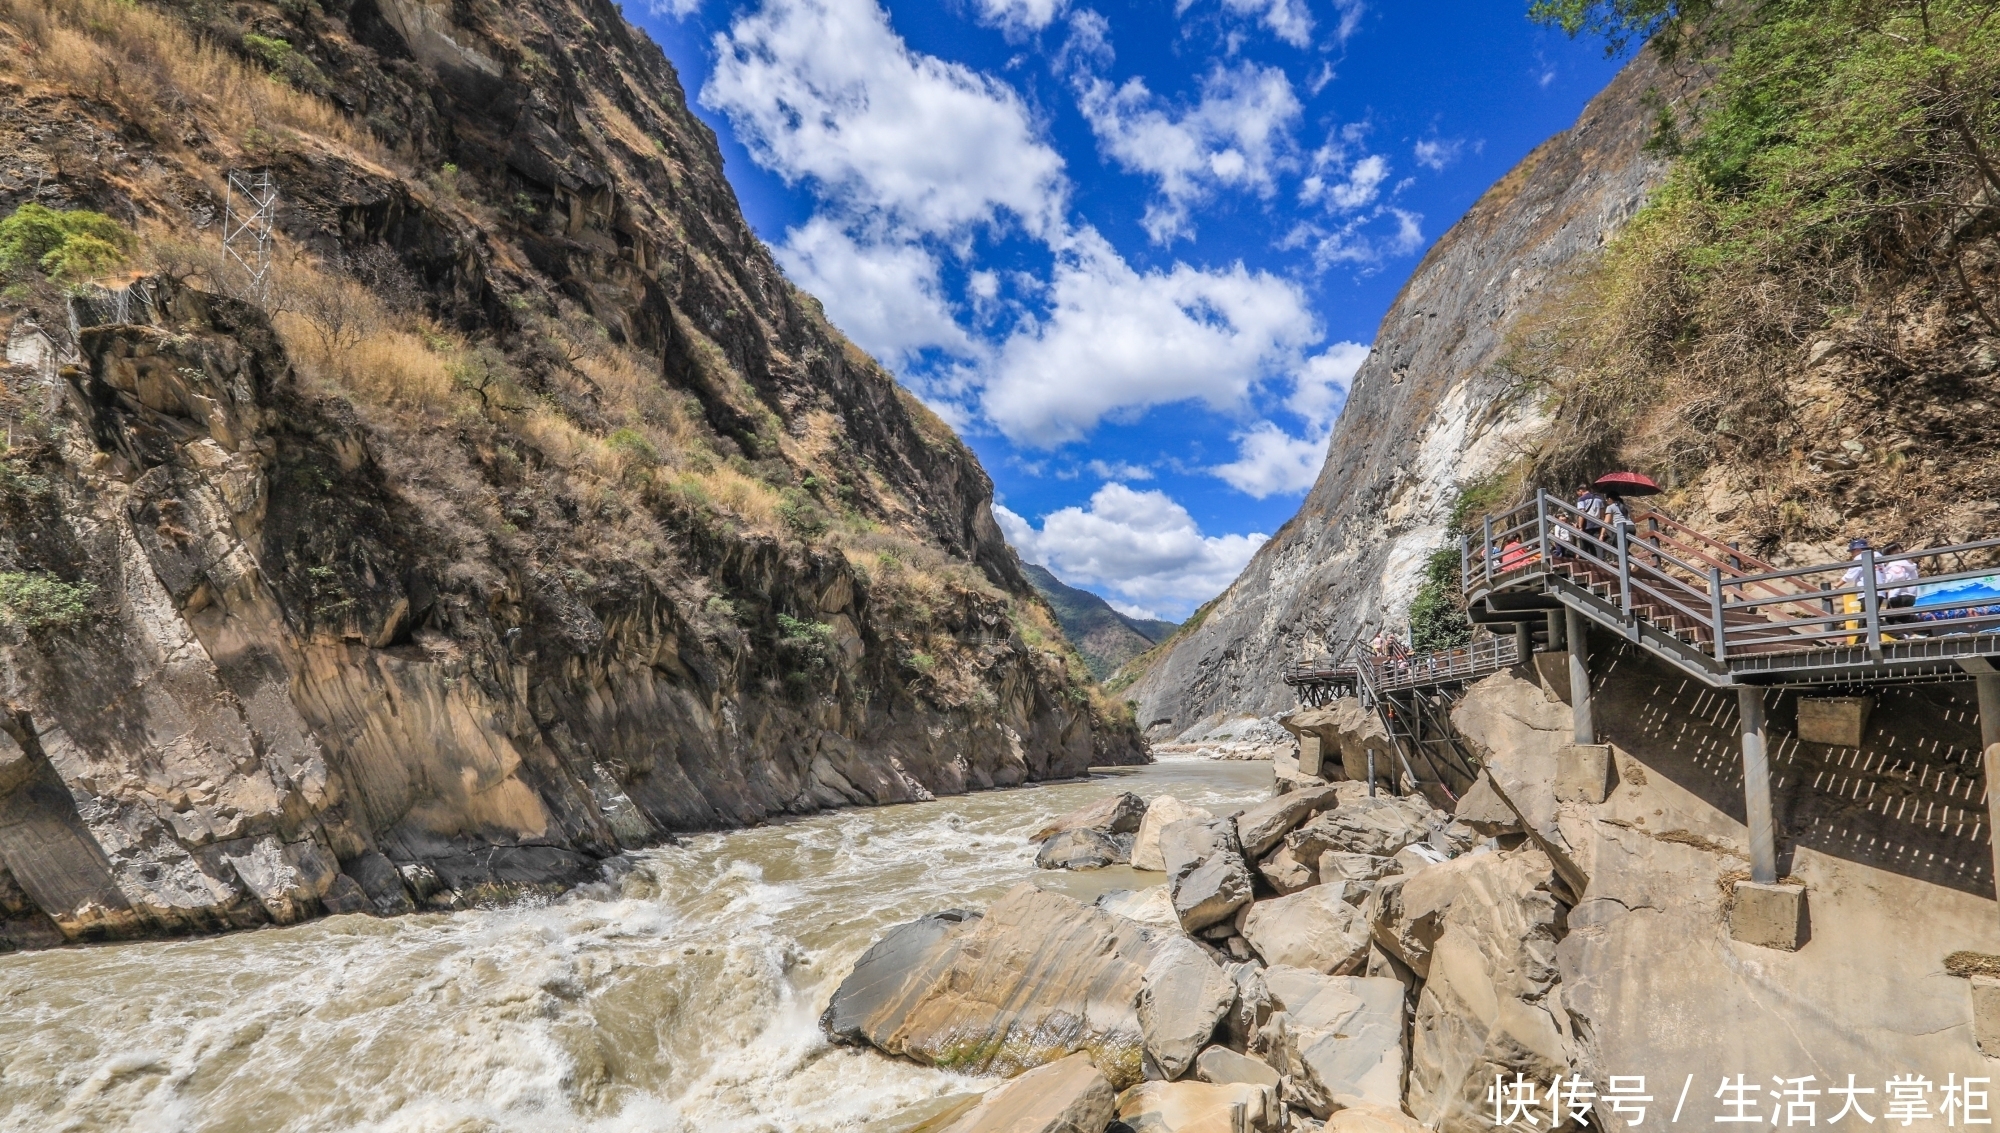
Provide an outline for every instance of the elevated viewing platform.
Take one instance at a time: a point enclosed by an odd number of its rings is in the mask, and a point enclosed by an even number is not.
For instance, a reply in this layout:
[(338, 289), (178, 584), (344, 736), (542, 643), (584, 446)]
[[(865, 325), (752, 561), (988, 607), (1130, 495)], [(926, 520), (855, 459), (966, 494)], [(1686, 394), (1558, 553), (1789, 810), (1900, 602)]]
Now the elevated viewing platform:
[[(1944, 704), (1976, 701), (1980, 752), (1937, 782), (1951, 784), (1944, 814), (1970, 802), (1985, 811), (1982, 822), (1959, 819), (1955, 831), (1991, 858), (1996, 799), (1985, 789), (2000, 769), (2000, 538), (1887, 554), (1866, 547), (1851, 561), (1781, 568), (1656, 512), (1611, 526), (1546, 493), (1483, 521), (1480, 533), (1462, 540), (1460, 578), (1469, 619), (1493, 632), (1468, 646), (1435, 652), (1292, 666), (1283, 678), (1314, 709), (1354, 696), (1380, 743), (1366, 751), (1366, 774), (1449, 801), (1468, 789), (1479, 773), (1478, 757), (1458, 737), (1449, 707), (1468, 685), (1499, 671), (1532, 662), (1539, 678), (1561, 686), (1572, 716), (1571, 756), (1581, 782), (1601, 781), (1613, 758), (1600, 737), (1596, 701), (1616, 656), (1593, 666), (1591, 652), (1641, 653), (1686, 682), (1662, 685), (1657, 695), (1676, 704), (1693, 695), (1707, 721), (1723, 712), (1718, 696), (1733, 694), (1753, 883), (1774, 886), (1779, 876), (1772, 802), (1771, 735), (1766, 712), (1775, 703), (1788, 722), (1810, 700), (1814, 713), (1848, 713), (1849, 739), (1776, 733), (1794, 758), (1801, 738), (1858, 753), (1869, 705), (1901, 688), (1972, 684), (1974, 697), (1939, 689)], [(1812, 791), (1845, 789), (1846, 777), (1828, 772), (1815, 777)], [(1626, 650), (1607, 650), (1607, 635), (1626, 643)]]
[[(1478, 547), (1469, 537), (1461, 541), (1462, 581), (1469, 617), (1481, 623), (1516, 622), (1569, 610), (1620, 635), (1710, 687), (1870, 684), (1954, 680), (1990, 669), (1985, 659), (2000, 654), (2000, 538), (1885, 556), (1867, 548), (1853, 561), (1780, 569), (1662, 515), (1650, 514), (1613, 530), (1545, 492), (1534, 500), (1486, 520)], [(1882, 580), (1895, 563), (1930, 569), (1914, 582), (1892, 584)]]

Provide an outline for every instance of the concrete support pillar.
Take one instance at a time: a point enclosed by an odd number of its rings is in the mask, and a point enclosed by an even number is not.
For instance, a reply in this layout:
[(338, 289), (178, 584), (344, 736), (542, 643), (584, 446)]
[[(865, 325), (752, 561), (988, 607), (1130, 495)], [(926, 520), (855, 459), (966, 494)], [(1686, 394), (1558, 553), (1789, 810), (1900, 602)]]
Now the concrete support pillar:
[(1533, 646), (1532, 639), (1532, 622), (1521, 621), (1514, 623), (1518, 662), (1524, 664), (1532, 663)]
[(1589, 675), (1587, 621), (1578, 610), (1565, 607), (1566, 636), (1568, 643), (1569, 673), (1574, 730), (1573, 743), (1590, 746), (1597, 743), (1594, 720), (1594, 698)]
[(1974, 675), (1978, 704), (1989, 823), (1989, 838), (1995, 859), (1995, 883), (2000, 886), (2000, 673), (1988, 672)]
[(1739, 687), (1739, 708), (1745, 784), (1746, 820), (1749, 831), (1752, 880), (1766, 886), (1777, 881), (1774, 830), (1766, 740), (1765, 700), (1763, 688)]

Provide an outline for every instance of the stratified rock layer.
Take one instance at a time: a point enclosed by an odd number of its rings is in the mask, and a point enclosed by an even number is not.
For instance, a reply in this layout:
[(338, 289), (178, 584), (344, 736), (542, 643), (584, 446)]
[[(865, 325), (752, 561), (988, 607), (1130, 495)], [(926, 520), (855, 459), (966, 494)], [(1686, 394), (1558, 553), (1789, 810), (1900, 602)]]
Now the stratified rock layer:
[[(154, 278), (114, 302), (0, 299), (0, 399), (14, 425), (0, 481), (0, 572), (76, 588), (89, 615), (54, 629), (0, 613), (0, 947), (245, 927), (338, 912), (444, 907), (590, 878), (607, 856), (691, 830), (1078, 775), (1090, 763), (1144, 758), (1093, 722), (1060, 658), (1026, 644), (1009, 619), (1041, 606), (992, 519), (989, 482), (968, 448), (793, 289), (741, 216), (712, 133), (690, 113), (673, 67), (613, 6), (590, 0), (454, 6), (404, 0), (328, 5), (246, 1), (238, 5), (141, 5), (146, 18), (187, 19), (221, 69), (251, 31), (307, 60), (353, 144), (268, 125), (269, 152), (238, 149), (247, 122), (215, 119), (232, 102), (180, 91), (168, 140), (116, 90), (84, 98), (43, 77), (0, 76), (0, 216), (28, 198), (200, 236), (203, 248), (154, 247), (178, 279), (226, 276), (210, 255), (222, 167), (268, 169), (278, 186), (281, 256), (321, 264), (329, 288), (365, 286), (405, 326), (426, 320), (464, 343), (434, 357), (414, 335), (397, 348), (453, 371), (439, 409), (405, 413), (324, 375), (307, 380), (260, 309)], [(937, 597), (914, 611), (815, 530), (818, 492), (925, 562)], [(687, 449), (665, 453), (640, 437), (624, 473), (584, 474), (626, 414), (652, 427), (680, 421)], [(749, 500), (805, 510), (779, 534), (741, 507), (673, 486), (722, 464), (741, 476)], [(85, 174), (59, 155), (112, 139), (136, 177)], [(617, 401), (561, 343), (623, 374)], [(9, 61), (26, 58), (19, 9), (0, 16)], [(285, 293), (281, 327), (298, 326), (300, 294)], [(36, 21), (77, 17), (34, 6)]]

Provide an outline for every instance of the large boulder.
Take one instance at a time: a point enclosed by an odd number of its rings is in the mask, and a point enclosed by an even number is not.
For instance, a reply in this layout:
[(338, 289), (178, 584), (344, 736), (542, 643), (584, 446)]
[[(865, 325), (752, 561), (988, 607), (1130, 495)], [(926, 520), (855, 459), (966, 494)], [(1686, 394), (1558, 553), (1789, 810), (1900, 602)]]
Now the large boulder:
[(1116, 1117), (1117, 1096), (1111, 1085), (1085, 1054), (1077, 1053), (1029, 1071), (987, 1094), (973, 1109), (941, 1129), (939, 1133), (1101, 1133)]
[(1454, 812), (1455, 819), (1482, 837), (1495, 837), (1524, 833), (1524, 828), (1520, 818), (1494, 785), (1491, 775), (1483, 771), (1474, 784), (1458, 802)]
[(1042, 843), (1036, 859), (1037, 867), (1046, 869), (1088, 870), (1129, 861), (1129, 836), (1111, 836), (1090, 828), (1079, 827), (1053, 834)]
[(1221, 1036), (1228, 1048), (1239, 1051), (1248, 1050), (1268, 1021), (1275, 1006), (1262, 977), (1262, 968), (1255, 964), (1246, 962), (1227, 965), (1226, 969), (1235, 987), (1234, 999), (1223, 1021)]
[(1434, 876), (1451, 882), (1451, 898), (1441, 918), (1441, 930), (1429, 954), (1413, 1027), (1407, 1105), (1419, 1122), (1443, 1133), (1487, 1133), (1492, 1123), (1485, 1095), (1497, 1075), (1545, 1082), (1569, 1068), (1563, 1030), (1557, 1019), (1561, 996), (1551, 994), (1558, 981), (1557, 940), (1562, 933), (1564, 909), (1550, 892), (1559, 885), (1552, 862), (1539, 848), (1528, 846), (1515, 853), (1478, 855), (1424, 871), (1407, 882), (1404, 896)]
[(1228, 819), (1186, 820), (1170, 824), (1161, 834), (1160, 845), (1170, 878), (1170, 893), (1183, 929), (1192, 934), (1228, 919), (1253, 898), (1252, 878), (1237, 845), (1234, 823)]
[(1290, 1078), (1291, 1099), (1323, 1120), (1335, 1110), (1359, 1102), (1391, 1109), (1400, 1108), (1404, 1067), (1403, 1042), (1404, 986), (1395, 979), (1328, 975), (1295, 967), (1272, 967), (1263, 975), (1277, 1010), (1264, 1027), (1272, 1063)]
[(865, 1042), (891, 1054), (977, 1076), (1010, 1076), (1083, 1051), (1117, 1088), (1140, 1080), (1145, 1042), (1136, 1007), (1146, 974), (1164, 940), (1181, 938), (1024, 883), (1010, 890), (980, 918), (949, 925), (894, 930), (864, 958), (836, 992), (822, 1023), (837, 1041)]
[(1161, 795), (1151, 801), (1139, 826), (1131, 855), (1131, 864), (1136, 870), (1164, 871), (1167, 867), (1160, 848), (1160, 835), (1167, 825), (1187, 819), (1205, 820), (1213, 817), (1208, 811), (1185, 803), (1171, 795)]
[(1431, 952), (1443, 929), (1444, 916), (1460, 893), (1460, 875), (1477, 868), (1480, 859), (1491, 855), (1471, 855), (1410, 875), (1396, 874), (1380, 879), (1362, 908), (1376, 943), (1422, 978), (1428, 975)]
[(1339, 793), (1332, 785), (1284, 794), (1244, 811), (1236, 820), (1238, 840), (1245, 857), (1260, 858), (1305, 819), (1338, 805)]
[(1146, 924), (1178, 929), (1179, 921), (1166, 885), (1162, 884), (1135, 891), (1116, 890), (1100, 895), (1095, 902), (1096, 907), (1110, 913)]
[(1162, 941), (1145, 973), (1138, 1003), (1138, 1012), (1147, 1056), (1166, 1079), (1177, 1079), (1187, 1072), (1202, 1049), (1209, 1044), (1218, 1024), (1236, 998), (1236, 985), (1205, 949), (1185, 937), (1175, 936)]
[(900, 1019), (956, 955), (957, 938), (967, 923), (979, 920), (979, 914), (961, 910), (951, 910), (891, 928), (858, 959), (852, 971), (837, 989), (821, 1019), (821, 1025), (835, 1042), (851, 1043), (872, 1042), (883, 1020)]
[(1280, 1088), (1282, 1080), (1280, 1074), (1265, 1062), (1222, 1046), (1212, 1046), (1201, 1052), (1196, 1061), (1195, 1074), (1202, 1081), (1217, 1084), (1243, 1083)]
[(1193, 1080), (1176, 1082), (1152, 1081), (1133, 1087), (1119, 1096), (1115, 1118), (1133, 1133), (1279, 1133), (1284, 1115), (1274, 1087), (1245, 1083), (1213, 1084)]
[(1548, 855), (1573, 893), (1582, 893), (1589, 881), (1562, 823), (1561, 804), (1555, 793), (1564, 751), (1572, 746), (1574, 733), (1571, 712), (1566, 705), (1544, 694), (1540, 686), (1503, 671), (1474, 684), (1452, 711), (1453, 724), (1481, 759), (1485, 778), (1524, 829)]
[(1258, 863), (1258, 871), (1279, 894), (1288, 895), (1318, 884), (1318, 874), (1312, 865), (1299, 861), (1288, 846), (1280, 845)]
[(1325, 1123), (1322, 1133), (1431, 1133), (1425, 1127), (1398, 1109), (1356, 1103), (1332, 1114)]
[(1366, 961), (1370, 937), (1369, 924), (1362, 911), (1344, 899), (1342, 884), (1318, 885), (1288, 896), (1255, 903), (1242, 918), (1240, 932), (1248, 944), (1267, 965), (1299, 967), (1329, 974), (1350, 974)]
[(1123, 792), (1099, 800), (1056, 818), (1030, 837), (1030, 841), (1041, 842), (1056, 834), (1071, 830), (1093, 830), (1105, 835), (1137, 833), (1148, 808), (1145, 801), (1132, 792)]
[(1388, 737), (1377, 714), (1362, 707), (1358, 699), (1347, 696), (1320, 708), (1302, 710), (1280, 719), (1282, 725), (1299, 737), (1302, 750), (1309, 743), (1317, 743), (1320, 754), (1320, 777), (1327, 780), (1366, 780), (1368, 767), (1367, 752), (1372, 749), (1377, 755), (1378, 770), (1385, 770), (1391, 748)]
[(1320, 855), (1329, 851), (1361, 853), (1377, 856), (1392, 856), (1405, 846), (1429, 839), (1433, 825), (1442, 825), (1444, 817), (1419, 796), (1379, 796), (1351, 801), (1315, 817), (1290, 835), (1287, 841), (1298, 859), (1317, 861)]
[(1328, 883), (1339, 881), (1371, 883), (1400, 870), (1393, 856), (1381, 856), (1343, 851), (1329, 850), (1318, 856), (1317, 871), (1322, 881)]

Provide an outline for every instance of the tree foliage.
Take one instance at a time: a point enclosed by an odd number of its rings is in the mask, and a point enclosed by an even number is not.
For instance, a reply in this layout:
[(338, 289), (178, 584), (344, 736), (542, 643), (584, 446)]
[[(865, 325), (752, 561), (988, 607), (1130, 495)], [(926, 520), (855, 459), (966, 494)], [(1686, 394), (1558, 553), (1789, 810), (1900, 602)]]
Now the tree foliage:
[(89, 618), (96, 588), (88, 582), (68, 583), (53, 575), (37, 572), (0, 572), (0, 624), (14, 625), (31, 632), (66, 629), (80, 624)]
[(1470, 642), (1471, 624), (1464, 610), (1460, 572), (1461, 556), (1457, 548), (1448, 546), (1431, 553), (1426, 563), (1424, 579), (1410, 607), (1411, 644), (1414, 651), (1427, 652), (1457, 647)]
[(132, 244), (132, 236), (123, 226), (103, 214), (88, 210), (56, 210), (30, 201), (0, 222), (0, 271), (11, 272), (34, 269), (56, 278), (79, 280), (104, 273), (120, 263)]
[[(1529, 17), (1540, 23), (1559, 28), (1572, 37), (1589, 36), (1605, 38), (1609, 54), (1620, 54), (1633, 44), (1656, 40), (1670, 54), (1693, 44), (1718, 13), (1718, 0), (1532, 0)], [(1733, 6), (1746, 9), (1755, 5), (1746, 3)]]

